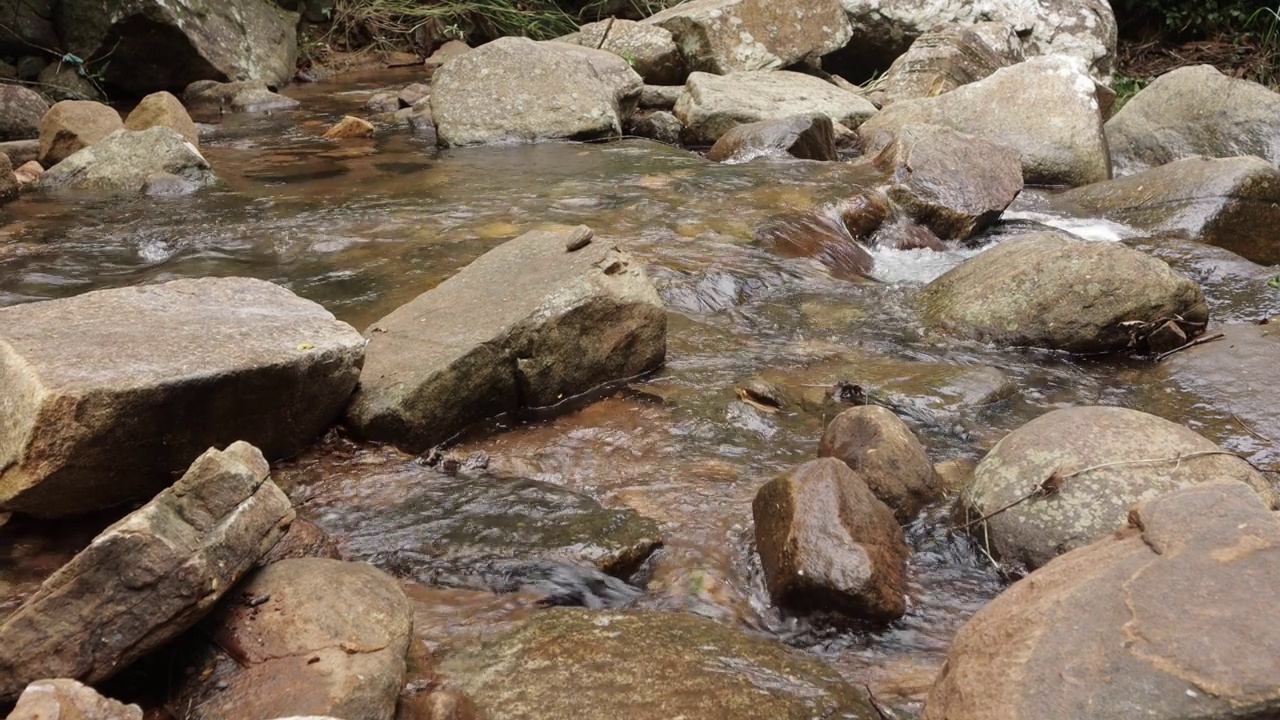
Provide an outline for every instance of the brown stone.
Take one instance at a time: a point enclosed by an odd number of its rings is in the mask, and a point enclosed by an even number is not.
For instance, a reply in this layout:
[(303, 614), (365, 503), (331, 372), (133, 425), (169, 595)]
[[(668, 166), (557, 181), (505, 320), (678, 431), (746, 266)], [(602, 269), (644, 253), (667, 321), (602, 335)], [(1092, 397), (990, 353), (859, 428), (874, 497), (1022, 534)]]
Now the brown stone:
[(297, 517), (279, 542), (259, 561), (259, 565), (263, 566), (289, 559), (308, 557), (334, 559), (343, 559), (335, 543), (326, 532), (312, 521)]
[(915, 39), (908, 50), (894, 62), (885, 75), (883, 105), (887, 106), (898, 100), (937, 96), (961, 86), (983, 79), (1002, 67), (1013, 64), (994, 50), (974, 31), (959, 25), (944, 25), (927, 32)]
[(719, 138), (707, 154), (708, 159), (719, 162), (744, 162), (758, 157), (773, 156), (787, 156), (803, 159), (829, 161), (837, 159), (831, 118), (821, 114), (809, 114), (740, 125), (732, 128)]
[(322, 137), (329, 139), (371, 138), (375, 129), (371, 123), (363, 119), (352, 116), (345, 116), (341, 121), (327, 130)]
[(98, 102), (83, 100), (65, 100), (55, 104), (40, 120), (40, 152), (38, 160), (46, 168), (55, 165), (79, 150), (94, 144), (113, 132), (124, 127), (118, 111)]
[(908, 522), (924, 505), (940, 497), (939, 484), (925, 449), (904, 422), (888, 408), (874, 405), (849, 408), (836, 416), (827, 427), (820, 441), (819, 457), (835, 457), (857, 472), (876, 497), (890, 507), (900, 522)]
[(125, 128), (131, 130), (143, 130), (158, 125), (172, 129), (193, 145), (199, 148), (199, 138), (197, 128), (181, 102), (177, 97), (166, 91), (161, 91), (146, 96), (130, 113), (124, 124)]
[[(6, 203), (17, 199), (20, 193), (21, 181), (15, 172), (7, 155), (0, 154), (0, 203)], [(0, 407), (4, 407), (1, 403)]]
[(44, 169), (39, 162), (33, 160), (25, 163), (19, 167), (14, 171), (15, 177), (20, 187), (28, 185), (39, 180), (44, 173)]
[(0, 702), (15, 698), (28, 683), (40, 678), (63, 677), (94, 683), (105, 680), (194, 625), (280, 537), (295, 514), (286, 496), (268, 478), (268, 464), (256, 447), (238, 441), (223, 451), (212, 449), (200, 456), (181, 479), (146, 505), (105, 530), (88, 547), (48, 579), (35, 594), (0, 626)]
[(804, 611), (834, 611), (850, 617), (882, 621), (896, 619), (905, 612), (906, 562), (909, 552), (892, 510), (874, 496), (860, 475), (839, 460), (827, 458), (807, 462), (789, 474), (769, 482), (759, 490), (752, 505), (757, 546), (770, 594), (775, 604)]
[(90, 687), (71, 679), (53, 679), (33, 681), (22, 693), (8, 720), (142, 720), (143, 713), (140, 707), (134, 704), (126, 705), (100, 695)]

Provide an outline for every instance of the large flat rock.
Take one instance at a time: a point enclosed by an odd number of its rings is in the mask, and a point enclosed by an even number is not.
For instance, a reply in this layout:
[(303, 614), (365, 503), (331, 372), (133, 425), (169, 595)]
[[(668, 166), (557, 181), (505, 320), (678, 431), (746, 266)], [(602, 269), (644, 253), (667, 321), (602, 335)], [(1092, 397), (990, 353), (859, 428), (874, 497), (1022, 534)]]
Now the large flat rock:
[(212, 449), (199, 457), (179, 481), (142, 508), (106, 529), (84, 550), (42, 584), (41, 588), (0, 626), (0, 702), (12, 701), (29, 682), (44, 678), (71, 678), (93, 684), (105, 680), (194, 625), (279, 539), (295, 515), (289, 500), (268, 477), (268, 464), (258, 449), (239, 441), (223, 451)]
[(390, 441), (407, 450), (419, 452), (452, 437), (477, 421), (522, 409), (548, 407), (614, 380), (636, 376), (660, 366), (666, 354), (666, 316), (659, 297), (638, 263), (611, 242), (596, 239), (573, 251), (570, 239), (590, 233), (585, 227), (574, 231), (532, 231), (499, 246), (451, 278), (370, 326), (367, 361), (347, 416), (348, 425), (365, 438)]
[(734, 73), (723, 76), (700, 72), (691, 73), (674, 109), (674, 113), (687, 127), (686, 139), (693, 144), (712, 144), (732, 128), (743, 124), (787, 118), (798, 115), (819, 113), (852, 129), (876, 113), (875, 106), (860, 95), (842, 89), (819, 78), (791, 71), (751, 71)]
[(365, 339), (321, 307), (269, 282), (244, 278), (210, 278), (92, 292), (71, 298), (0, 309), (0, 508), (49, 518), (78, 514), (154, 495), (206, 449), (243, 439), (259, 447), (271, 460), (296, 454), (326, 429), (341, 411), (355, 385), (363, 358)]

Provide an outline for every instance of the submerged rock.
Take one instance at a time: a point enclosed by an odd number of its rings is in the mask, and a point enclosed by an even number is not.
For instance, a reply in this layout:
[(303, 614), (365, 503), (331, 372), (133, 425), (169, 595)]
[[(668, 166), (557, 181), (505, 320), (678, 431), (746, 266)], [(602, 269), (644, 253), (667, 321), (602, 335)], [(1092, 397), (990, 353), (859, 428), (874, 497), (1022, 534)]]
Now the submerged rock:
[(170, 128), (157, 126), (142, 131), (116, 130), (92, 145), (77, 151), (48, 170), (42, 178), (41, 187), (49, 189), (93, 190), (111, 192), (140, 192), (150, 175), (161, 173), (176, 175), (198, 187), (214, 184), (217, 179), (208, 163), (196, 148)]
[(54, 16), (67, 51), (84, 58), (110, 58), (104, 66), (106, 83), (123, 89), (135, 97), (161, 90), (182, 87), (199, 80), (252, 80), (275, 86), (285, 85), (294, 74), (297, 51), (297, 14), (282, 10), (276, 4), (254, 0), (189, 0), (177, 4), (159, 0), (133, 0), (127, 4), (117, 1), (107, 8), (98, 0), (59, 0)]
[(1116, 243), (1080, 241), (1055, 232), (1016, 236), (970, 259), (928, 284), (918, 296), (924, 325), (953, 336), (1005, 346), (1032, 346), (1084, 354), (1146, 348), (1146, 336), (1158, 326), (1175, 319), (1189, 337), (1202, 333), (1209, 317), (1202, 292), (1195, 282), (1173, 271), (1162, 261)]
[(789, 71), (735, 73), (723, 76), (697, 72), (691, 74), (675, 106), (675, 114), (687, 127), (688, 141), (694, 144), (712, 144), (733, 127), (744, 124), (817, 113), (850, 127), (856, 127), (876, 112), (875, 106), (859, 95), (849, 92), (816, 77)]
[(453, 436), (478, 421), (527, 408), (548, 407), (612, 381), (633, 377), (661, 366), (666, 351), (666, 316), (659, 296), (639, 265), (612, 242), (597, 239), (574, 251), (565, 247), (573, 232), (532, 231), (493, 249), (452, 277), (369, 327), (369, 346), (359, 388), (347, 411), (347, 423), (363, 437), (393, 442), (410, 452), (420, 452)]
[(188, 676), (172, 704), (189, 709), (191, 720), (232, 720), (300, 715), (327, 716), (365, 720), (392, 720), (404, 678), (413, 622), (412, 605), (396, 580), (369, 565), (326, 559), (308, 558), (283, 560), (255, 572), (204, 623), (214, 640), (197, 651), (195, 666), (201, 670)]
[(875, 261), (863, 243), (888, 215), (887, 203), (867, 201), (848, 211), (840, 205), (825, 207), (809, 212), (793, 213), (774, 219), (754, 233), (756, 242), (785, 257), (813, 257), (829, 268), (835, 277), (852, 280), (871, 278)]
[(601, 49), (615, 54), (625, 59), (646, 83), (654, 85), (676, 85), (683, 82), (686, 74), (683, 57), (670, 31), (657, 25), (624, 19), (611, 19), (582, 25), (574, 36), (573, 43), (587, 47)]
[(830, 611), (856, 619), (882, 621), (895, 620), (905, 613), (906, 562), (909, 552), (892, 510), (871, 493), (861, 472), (856, 472), (839, 459), (826, 458), (807, 462), (786, 475), (774, 479), (759, 490), (752, 504), (757, 548), (771, 598), (778, 605), (803, 611)]
[(1105, 126), (1116, 174), (1126, 175), (1195, 156), (1224, 158), (1249, 155), (1259, 157), (1274, 166), (1280, 159), (1280, 94), (1252, 81), (1225, 76), (1210, 64), (1177, 68), (1161, 76), (1134, 96)]
[(492, 634), (445, 657), (438, 667), (446, 688), (466, 693), (487, 720), (557, 720), (593, 717), (605, 707), (616, 720), (665, 720), (682, 716), (702, 720), (806, 720), (837, 717), (852, 720), (874, 720), (877, 716), (862, 692), (847, 683), (823, 661), (783, 645), (707, 619), (685, 614), (645, 611), (624, 612), (555, 609), (536, 612), (512, 631)]
[(982, 609), (958, 632), (942, 671), (925, 704), (923, 720), (1079, 720), (1125, 720), (1139, 716), (1159, 720), (1198, 718), (1263, 720), (1274, 717), (1280, 694), (1274, 679), (1280, 675), (1280, 626), (1271, 621), (1280, 609), (1274, 589), (1280, 581), (1280, 520), (1245, 484), (1211, 482), (1153, 497), (1129, 512), (1128, 529), (1063, 556), (1015, 584)]
[(65, 677), (92, 683), (103, 681), (193, 626), (280, 537), (295, 514), (287, 498), (268, 478), (268, 464), (259, 451), (248, 443), (236, 442), (223, 451), (211, 449), (199, 457), (176, 484), (160, 493), (149, 503), (105, 530), (82, 552), (43, 583), (42, 587), (0, 626), (0, 702), (16, 697), (26, 684), (40, 678)]
[(916, 436), (896, 414), (883, 406), (862, 406), (848, 409), (837, 415), (825, 429), (819, 445), (819, 457), (833, 457), (843, 462), (858, 474), (877, 498), (891, 508), (900, 522), (909, 522), (924, 505), (940, 497), (941, 489), (926, 451)]
[(707, 154), (707, 158), (714, 161), (730, 163), (744, 162), (760, 157), (792, 157), (811, 160), (830, 161), (837, 159), (831, 118), (821, 114), (808, 114), (739, 125), (730, 129), (719, 138)]
[(560, 138), (584, 139), (620, 135), (623, 120), (638, 100), (644, 82), (622, 59), (610, 53), (559, 43), (540, 43), (524, 38), (505, 36), (451, 60), (436, 73), (430, 102), (440, 145), (453, 146), (506, 142), (531, 142)]
[(194, 110), (206, 112), (234, 112), (257, 113), (290, 110), (297, 108), (300, 104), (297, 100), (272, 92), (263, 82), (250, 80), (227, 82), (220, 82), (212, 80), (199, 80), (186, 86), (183, 93), (183, 101)]
[(624, 126), (625, 134), (654, 140), (677, 147), (681, 142), (684, 129), (683, 123), (671, 113), (663, 110), (638, 111), (629, 118)]
[(1016, 149), (1021, 155), (1024, 180), (1033, 184), (1078, 186), (1110, 178), (1110, 162), (1106, 147), (1096, 86), (1079, 59), (1054, 56), (1037, 58), (998, 70), (988, 77), (936, 97), (905, 100), (893, 103), (857, 129), (868, 154), (886, 147), (909, 123), (938, 125)]
[(0, 508), (45, 517), (75, 515), (154, 495), (206, 448), (243, 438), (259, 447), (271, 459), (294, 455), (318, 436), (340, 412), (356, 382), (363, 355), (364, 339), (321, 307), (269, 282), (244, 278), (211, 278), (91, 292), (76, 297), (0, 308), (0, 394), (5, 400), (0, 432)]
[(368, 138), (373, 136), (374, 128), (372, 124), (366, 120), (348, 115), (336, 124), (328, 129), (322, 136), (326, 139), (341, 139)]
[(143, 713), (140, 707), (134, 704), (124, 704), (98, 694), (94, 689), (77, 681), (68, 679), (37, 680), (26, 687), (7, 720), (142, 720)]
[(158, 126), (163, 126), (172, 129), (194, 146), (199, 147), (199, 138), (197, 129), (189, 114), (177, 97), (166, 91), (161, 91), (146, 96), (129, 114), (123, 126), (127, 129), (136, 131)]
[(643, 21), (669, 30), (683, 55), (688, 70), (721, 75), (741, 71), (780, 69), (807, 59), (814, 59), (844, 46), (849, 39), (849, 23), (838, 0), (689, 0), (656, 14)]
[(1180, 160), (1126, 177), (1074, 189), (1054, 198), (1060, 206), (1102, 216), (1154, 234), (1174, 235), (1225, 248), (1257, 263), (1280, 264), (1280, 239), (1273, 230), (1280, 224), (1280, 172), (1272, 162), (1253, 157), (1213, 159), (1196, 157)]
[(116, 131), (125, 127), (117, 110), (101, 103), (84, 100), (64, 100), (55, 104), (40, 121), (40, 148), (38, 160), (43, 167), (50, 168), (80, 150), (96, 143)]
[(394, 573), (427, 584), (511, 592), (528, 585), (541, 586), (556, 566), (566, 564), (590, 567), (621, 578), (629, 577), (662, 542), (658, 524), (628, 508), (607, 509), (590, 497), (553, 485), (529, 479), (503, 479), (486, 476), (456, 478), (427, 476), (403, 499), (393, 504), (350, 509), (319, 517), (320, 523), (342, 538), (341, 549), (352, 559), (369, 561)]
[(0, 140), (21, 140), (38, 137), (40, 133), (39, 127), (42, 118), (49, 109), (47, 101), (37, 93), (27, 88), (12, 84), (0, 84)]
[(882, 107), (900, 100), (937, 96), (964, 85), (983, 79), (1002, 67), (1014, 64), (1017, 60), (1003, 56), (996, 50), (990, 47), (979, 34), (963, 26), (953, 24), (938, 27), (918, 37), (904, 54), (897, 58), (886, 72), (883, 80), (884, 92)]
[[(1217, 445), (1187, 428), (1146, 413), (1115, 407), (1078, 407), (1049, 412), (1009, 434), (992, 449), (976, 468), (973, 483), (961, 494), (971, 519), (981, 518), (1031, 493), (1037, 495), (976, 525), (973, 531), (990, 543), (990, 551), (1003, 561), (1033, 569), (1044, 565), (1058, 555), (1101, 539), (1122, 528), (1132, 504), (1182, 487), (1225, 480), (1245, 482), (1271, 506), (1276, 500), (1265, 479), (1242, 459), (1223, 452)], [(1037, 492), (1045, 481), (1058, 484), (1046, 494)]]
[(887, 195), (903, 212), (944, 240), (965, 240), (994, 224), (1023, 188), (1021, 164), (1018, 152), (1012, 148), (937, 126), (909, 124), (902, 126), (897, 135), (871, 162), (888, 175), (890, 184), (884, 189)]

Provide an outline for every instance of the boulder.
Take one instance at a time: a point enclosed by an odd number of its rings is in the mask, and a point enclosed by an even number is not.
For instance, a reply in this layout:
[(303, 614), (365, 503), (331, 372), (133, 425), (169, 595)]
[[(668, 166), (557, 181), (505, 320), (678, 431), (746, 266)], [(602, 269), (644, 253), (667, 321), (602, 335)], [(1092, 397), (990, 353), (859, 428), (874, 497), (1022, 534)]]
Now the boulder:
[(362, 437), (393, 442), (410, 452), (421, 452), (481, 420), (527, 408), (548, 407), (612, 381), (634, 377), (660, 366), (665, 356), (666, 317), (661, 300), (639, 264), (609, 241), (590, 241), (591, 230), (581, 226), (573, 231), (531, 231), (490, 251), (446, 281), (370, 326), (367, 358), (358, 389), (347, 412), (347, 423)]
[(47, 171), (42, 178), (42, 187), (49, 189), (93, 190), (109, 192), (139, 192), (149, 177), (157, 173), (176, 175), (199, 187), (211, 185), (217, 180), (208, 163), (196, 148), (169, 127), (157, 126), (142, 131), (116, 130), (97, 142), (72, 154)]
[(7, 57), (24, 55), (34, 48), (55, 48), (59, 46), (59, 39), (52, 22), (54, 0), (0, 0), (0, 54)]
[(943, 24), (967, 26), (995, 22), (1009, 25), (1020, 39), (1028, 57), (1058, 54), (1073, 56), (1083, 62), (1091, 76), (1108, 84), (1116, 64), (1117, 24), (1108, 0), (994, 0), (978, 3), (949, 0), (841, 0), (853, 28), (847, 51), (856, 51), (857, 69), (863, 72), (888, 67), (892, 61), (906, 52), (915, 39)]
[(126, 705), (98, 694), (93, 688), (71, 679), (50, 679), (33, 681), (22, 693), (7, 720), (142, 720), (143, 713), (140, 707), (134, 704)]
[(195, 665), (200, 671), (190, 675), (179, 689), (173, 706), (189, 708), (191, 720), (232, 720), (300, 715), (328, 716), (360, 720), (393, 720), (406, 669), (406, 654), (412, 637), (413, 609), (397, 580), (369, 565), (318, 558), (305, 558), (280, 561), (255, 572), (205, 623), (214, 640), (199, 652)]
[(194, 626), (281, 536), (295, 515), (287, 497), (268, 478), (268, 464), (256, 447), (238, 441), (223, 451), (212, 449), (199, 456), (183, 476), (148, 503), (102, 532), (87, 548), (46, 580), (37, 592), (0, 625), (0, 703), (15, 698), (28, 683), (41, 678), (64, 677), (97, 684)]
[(374, 126), (366, 120), (348, 115), (327, 130), (322, 136), (327, 139), (340, 139), (369, 138), (373, 136)]
[(1280, 95), (1260, 84), (1224, 75), (1210, 64), (1177, 68), (1161, 76), (1134, 96), (1105, 126), (1116, 174), (1126, 175), (1194, 156), (1222, 158), (1250, 155), (1262, 158), (1272, 165), (1280, 161)]
[(1176, 320), (1190, 338), (1203, 332), (1209, 311), (1198, 284), (1170, 269), (1164, 262), (1117, 243), (1080, 241), (1055, 231), (1016, 236), (968, 260), (927, 285), (918, 296), (924, 324), (945, 334), (1003, 346), (1031, 346), (1086, 354), (1131, 349), (1144, 351), (1147, 332), (1168, 320)]
[(671, 110), (674, 106), (683, 90), (683, 85), (670, 86), (646, 85), (642, 88), (642, 92), (638, 107), (644, 109)]
[(104, 71), (105, 81), (137, 97), (161, 90), (176, 90), (198, 80), (234, 81), (250, 80), (282, 87), (293, 77), (297, 52), (297, 14), (280, 9), (275, 3), (256, 0), (187, 0), (178, 4), (161, 0), (110, 0), (105, 4), (100, 0), (59, 0), (55, 9), (55, 23), (60, 29), (66, 50), (82, 58), (111, 58)]
[(165, 90), (145, 96), (129, 114), (124, 125), (126, 129), (138, 131), (157, 126), (163, 126), (172, 129), (194, 146), (199, 147), (199, 136), (195, 124), (178, 98)]
[(836, 159), (833, 125), (830, 118), (821, 114), (808, 114), (735, 126), (721, 136), (707, 154), (707, 158), (714, 161), (730, 163), (746, 162), (759, 157), (791, 157), (810, 160), (831, 161)]
[(1039, 57), (999, 70), (984, 79), (935, 97), (896, 101), (858, 128), (866, 152), (875, 153), (891, 142), (905, 125), (914, 123), (940, 125), (999, 144), (1010, 146), (1022, 154), (1024, 181), (1034, 184), (1078, 186), (1110, 178), (1109, 156), (1102, 128), (1101, 111), (1095, 85), (1080, 60), (1063, 56)]
[(961, 86), (983, 79), (1002, 67), (1014, 64), (1016, 60), (1007, 58), (988, 45), (978, 33), (960, 25), (946, 25), (923, 34), (914, 41), (906, 52), (895, 60), (884, 76), (882, 108), (899, 100), (937, 96)]
[(424, 67), (428, 70), (433, 71), (441, 67), (448, 62), (471, 51), (473, 49), (464, 42), (457, 40), (448, 40), (424, 60)]
[(412, 491), (389, 502), (382, 500), (362, 504), (346, 501), (341, 512), (324, 512), (316, 519), (341, 540), (341, 549), (350, 559), (370, 562), (398, 576), (409, 577), (422, 584), (507, 592), (540, 585), (557, 566), (572, 565), (627, 580), (662, 543), (659, 525), (628, 507), (606, 508), (588, 496), (551, 484), (523, 478), (500, 478), (482, 474), (458, 477), (443, 475), (410, 465), (395, 471), (422, 477)]
[(400, 109), (401, 105), (400, 100), (397, 93), (390, 91), (374, 93), (366, 102), (364, 106), (365, 110), (376, 115), (395, 112)]
[(689, 141), (694, 144), (713, 144), (733, 126), (806, 114), (821, 114), (849, 127), (857, 127), (877, 110), (864, 98), (813, 76), (788, 71), (738, 72), (724, 76), (695, 72), (691, 74), (673, 112), (685, 124)]
[(646, 83), (657, 85), (677, 85), (683, 82), (686, 74), (683, 59), (671, 33), (666, 29), (660, 26), (623, 19), (612, 19), (582, 25), (572, 42), (586, 47), (602, 49), (624, 58)]
[(245, 438), (272, 459), (292, 456), (308, 446), (340, 413), (357, 381), (365, 340), (321, 307), (269, 282), (245, 278), (207, 278), (91, 292), (71, 298), (0, 308), (0, 504), (0, 508), (49, 518), (83, 513), (150, 496), (164, 487), (205, 448)]
[(922, 444), (906, 424), (890, 409), (877, 405), (866, 405), (847, 409), (840, 413), (827, 425), (819, 445), (819, 457), (834, 457), (854, 470), (875, 496), (889, 507), (901, 523), (909, 522), (923, 506), (939, 498), (941, 490), (931, 462)]
[(290, 525), (288, 530), (275, 546), (259, 560), (258, 566), (261, 567), (285, 560), (299, 558), (323, 558), (341, 560), (343, 558), (335, 543), (326, 532), (312, 521), (297, 517)]
[(844, 46), (850, 39), (849, 23), (838, 0), (689, 0), (651, 16), (643, 22), (669, 30), (683, 57), (688, 70), (722, 75), (736, 72), (781, 69), (807, 59), (814, 59)]
[(1255, 262), (1270, 264), (1280, 263), (1280, 240), (1273, 231), (1280, 221), (1280, 173), (1272, 162), (1253, 157), (1212, 159), (1196, 157), (1180, 160), (1118, 179), (1074, 189), (1055, 198), (1055, 203), (1066, 209), (1104, 217), (1155, 234), (1183, 237), (1227, 249)]
[(37, 93), (22, 86), (9, 84), (0, 84), (0, 140), (20, 140), (39, 137), (41, 119), (49, 109), (48, 103)]
[(190, 181), (180, 176), (169, 173), (157, 172), (147, 176), (141, 190), (142, 194), (151, 197), (180, 197), (196, 192), (200, 188)]
[(656, 110), (654, 111), (640, 111), (632, 115), (624, 125), (624, 133), (629, 136), (646, 138), (677, 147), (681, 142), (684, 129), (684, 124), (670, 112)]
[(828, 457), (808, 462), (762, 486), (752, 504), (757, 549), (773, 603), (802, 611), (830, 611), (856, 619), (891, 621), (905, 614), (906, 564), (909, 552), (892, 510), (872, 494), (861, 472), (856, 472), (839, 459)]
[(803, 212), (791, 212), (774, 218), (755, 232), (755, 242), (785, 257), (813, 257), (830, 269), (833, 275), (843, 279), (855, 280), (869, 278), (875, 261), (864, 245), (889, 217), (891, 211), (887, 196), (881, 193), (870, 191), (843, 202)]
[[(30, 185), (38, 181), (44, 175), (44, 169), (37, 161), (33, 160), (25, 163), (14, 170), (14, 177), (20, 188)], [(0, 197), (6, 197), (10, 195), (10, 191), (0, 190)], [(1, 170), (0, 175), (4, 175)]]
[(37, 81), (45, 94), (57, 101), (69, 100), (84, 101), (106, 101), (105, 95), (97, 83), (84, 75), (82, 69), (76, 66), (57, 62), (43, 68), (37, 77)]
[(538, 43), (526, 38), (503, 37), (460, 56), (437, 70), (430, 102), (440, 144), (450, 146), (503, 142), (533, 142), (549, 139), (606, 137), (621, 134), (622, 122), (638, 100), (643, 83), (621, 58), (601, 51), (596, 56), (590, 49), (558, 43)]
[[(1145, 413), (1118, 407), (1078, 407), (1051, 411), (1004, 437), (977, 466), (972, 484), (961, 495), (972, 522), (1032, 493), (1033, 497), (974, 525), (973, 532), (990, 542), (990, 551), (1004, 562), (1033, 569), (1041, 567), (1058, 555), (1101, 539), (1122, 528), (1132, 504), (1179, 488), (1226, 479), (1247, 483), (1270, 505), (1276, 500), (1266, 480), (1244, 460), (1222, 451), (1217, 445), (1185, 427)], [(1047, 493), (1037, 492), (1046, 481), (1058, 485)]]
[(22, 180), (15, 171), (7, 156), (0, 153), (0, 205), (17, 199), (20, 193), (22, 185)]
[(1011, 65), (1026, 60), (1023, 42), (1013, 26), (1005, 22), (999, 21), (985, 21), (967, 26), (967, 29), (977, 35), (986, 45), (1000, 57), (1005, 65)]
[(52, 167), (81, 149), (92, 145), (124, 126), (119, 113), (111, 107), (97, 102), (84, 100), (64, 100), (55, 104), (40, 121), (40, 151), (37, 159), (43, 167)]
[[(39, 150), (39, 141), (37, 136), (33, 139), (6, 141), (0, 142), (0, 153), (7, 155), (14, 166), (20, 166), (38, 158)], [(0, 84), (0, 88), (5, 87)]]
[(1126, 530), (1066, 554), (1011, 587), (979, 611), (957, 634), (944, 667), (925, 704), (922, 720), (1123, 720), (1139, 717), (1161, 720), (1205, 719), (1264, 720), (1274, 717), (1280, 694), (1275, 678), (1280, 675), (1280, 625), (1271, 621), (1280, 610), (1280, 600), (1272, 590), (1280, 581), (1280, 520), (1245, 484), (1214, 481), (1147, 499), (1130, 512)]
[(220, 82), (212, 80), (199, 80), (187, 85), (183, 92), (183, 101), (188, 107), (205, 112), (221, 112), (225, 111), (251, 113), (264, 113), (296, 109), (300, 105), (299, 101), (271, 91), (264, 83), (257, 81)]
[(1021, 191), (1023, 186), (1021, 161), (1018, 152), (1010, 147), (960, 133), (945, 127), (909, 124), (901, 127), (896, 138), (873, 159), (873, 164), (890, 177), (886, 194), (903, 212), (944, 240), (965, 240), (993, 225)]
[(489, 634), (443, 658), (438, 667), (444, 689), (467, 694), (486, 720), (556, 720), (597, 717), (603, 707), (618, 720), (664, 720), (681, 717), (703, 720), (806, 720), (837, 717), (852, 720), (874, 720), (878, 717), (862, 691), (848, 684), (828, 664), (808, 654), (726, 624), (688, 614), (653, 611), (588, 611), (574, 607), (538, 611), (509, 631)]
[(50, 63), (45, 58), (38, 55), (33, 55), (27, 54), (18, 58), (15, 66), (20, 80), (28, 82), (36, 81), (41, 73)]
[(401, 107), (409, 108), (429, 97), (431, 90), (430, 84), (420, 83), (412, 83), (400, 89), (396, 96)]

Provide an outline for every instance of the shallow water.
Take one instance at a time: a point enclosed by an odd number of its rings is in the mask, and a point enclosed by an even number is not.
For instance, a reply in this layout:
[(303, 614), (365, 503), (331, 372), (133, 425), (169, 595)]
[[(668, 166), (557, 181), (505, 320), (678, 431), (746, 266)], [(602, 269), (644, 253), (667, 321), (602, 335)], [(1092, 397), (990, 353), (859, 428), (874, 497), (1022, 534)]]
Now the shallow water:
[[(770, 608), (751, 548), (750, 502), (759, 485), (815, 455), (824, 414), (767, 414), (736, 400), (732, 387), (761, 372), (792, 373), (816, 386), (859, 380), (860, 367), (902, 367), (900, 384), (918, 377), (920, 398), (942, 391), (926, 377), (940, 366), (1000, 367), (1017, 386), (1016, 395), (992, 405), (908, 418), (936, 460), (976, 459), (1004, 433), (1053, 408), (1094, 403), (1136, 407), (1186, 423), (1260, 462), (1275, 462), (1276, 450), (1227, 421), (1230, 412), (1166, 387), (1157, 369), (1142, 361), (1081, 359), (1032, 350), (1000, 350), (933, 337), (919, 327), (911, 307), (917, 288), (975, 252), (876, 251), (878, 284), (836, 280), (815, 260), (779, 258), (752, 244), (753, 229), (779, 214), (846, 197), (874, 178), (854, 165), (765, 161), (722, 167), (689, 153), (644, 141), (469, 149), (442, 152), (405, 130), (381, 132), (375, 139), (335, 142), (318, 138), (329, 122), (358, 109), (370, 90), (397, 80), (387, 76), (295, 89), (305, 109), (271, 116), (227, 118), (201, 141), (225, 187), (180, 199), (26, 197), (0, 211), (0, 305), (73, 295), (88, 290), (206, 275), (246, 275), (272, 280), (320, 303), (360, 330), (498, 244), (532, 228), (586, 223), (645, 262), (671, 312), (668, 365), (652, 379), (565, 416), (466, 441), (458, 452), (484, 451), (503, 472), (560, 484), (613, 506), (628, 505), (661, 522), (666, 536), (640, 604), (721, 618), (808, 648), (897, 708), (917, 709), (957, 628), (1002, 587), (1001, 577), (952, 528), (945, 503), (927, 511), (908, 531), (912, 547), (910, 611), (889, 627), (837, 631), (820, 629)], [(336, 531), (355, 515), (363, 517), (362, 543), (377, 535), (378, 505), (439, 476), (395, 450), (331, 439), (276, 471), (303, 514)], [(431, 648), (504, 624), (531, 606), (536, 597), (409, 586), (418, 608), (418, 636)], [(1278, 295), (1196, 258), (1216, 314), (1239, 322), (1280, 312)], [(1040, 195), (1028, 190), (995, 236), (1048, 224), (1099, 242), (1121, 241), (1136, 234), (1111, 223), (1046, 214)], [(40, 554), (43, 569), (75, 548), (31, 548), (32, 540), (0, 550), (0, 578), (10, 578), (9, 604), (30, 586), (28, 557)]]

